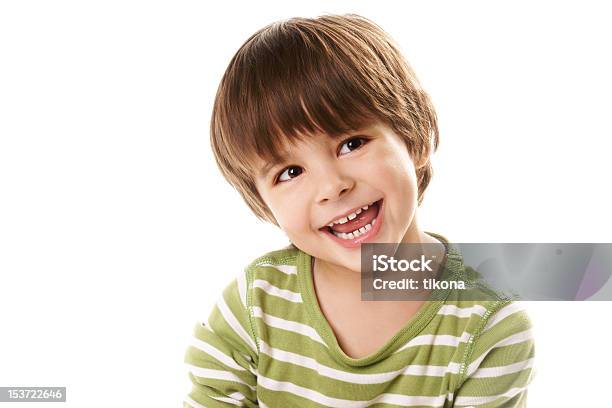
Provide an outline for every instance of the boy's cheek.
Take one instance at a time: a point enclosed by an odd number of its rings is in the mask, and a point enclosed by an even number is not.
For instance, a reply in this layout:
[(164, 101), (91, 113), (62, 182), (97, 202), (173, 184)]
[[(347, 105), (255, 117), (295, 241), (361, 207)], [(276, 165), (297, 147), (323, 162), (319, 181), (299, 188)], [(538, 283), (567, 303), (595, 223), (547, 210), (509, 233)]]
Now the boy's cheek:
[(275, 208), (272, 212), (280, 227), (287, 235), (294, 235), (302, 233), (308, 229), (310, 220), (307, 214), (303, 209), (304, 208), (294, 206), (291, 202), (287, 202)]

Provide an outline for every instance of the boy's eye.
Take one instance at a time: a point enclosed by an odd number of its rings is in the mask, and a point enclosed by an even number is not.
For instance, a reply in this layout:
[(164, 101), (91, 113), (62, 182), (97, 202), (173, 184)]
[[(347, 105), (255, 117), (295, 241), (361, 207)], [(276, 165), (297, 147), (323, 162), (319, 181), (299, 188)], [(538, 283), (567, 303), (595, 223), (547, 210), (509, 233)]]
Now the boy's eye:
[(302, 172), (301, 168), (297, 166), (291, 166), (287, 168), (278, 176), (277, 181), (280, 182), (287, 181), (292, 178), (299, 176)]
[[(343, 155), (351, 152), (360, 148), (370, 140), (366, 137), (357, 136), (348, 139), (342, 143), (341, 148), (338, 154)], [(300, 166), (289, 166), (282, 171), (276, 178), (275, 183), (288, 181), (302, 174), (303, 170)]]
[(365, 138), (361, 137), (354, 137), (345, 141), (341, 146), (341, 148), (339, 154), (346, 154), (361, 147), (361, 146), (365, 144), (366, 140)]

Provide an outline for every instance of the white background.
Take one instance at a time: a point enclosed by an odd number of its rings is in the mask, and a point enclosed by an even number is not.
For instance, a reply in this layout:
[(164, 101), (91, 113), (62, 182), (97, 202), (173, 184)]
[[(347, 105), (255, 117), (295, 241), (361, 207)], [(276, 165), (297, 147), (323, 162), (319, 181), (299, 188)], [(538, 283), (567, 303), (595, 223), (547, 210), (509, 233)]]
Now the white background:
[[(215, 89), (231, 56), (251, 33), (272, 21), (293, 16), (314, 16), (326, 12), (357, 12), (377, 22), (397, 40), (435, 104), (440, 119), (441, 145), (434, 159), (435, 174), (420, 212), (421, 226), (457, 242), (611, 242), (610, 197), (610, 98), (612, 94), (609, 14), (600, 3), (466, 2), (306, 2), (295, 4), (262, 2), (100, 1), (3, 1), (0, 11), (0, 386), (68, 386), (68, 407), (177, 407), (191, 386), (182, 362), (195, 321), (206, 318), (221, 289), (254, 257), (289, 243), (277, 228), (258, 222), (216, 170), (209, 146), (208, 126)], [(610, 331), (608, 327), (611, 302), (557, 303), (534, 302), (528, 305), (536, 330), (537, 375), (530, 389), (530, 407), (597, 407), (606, 398)]]

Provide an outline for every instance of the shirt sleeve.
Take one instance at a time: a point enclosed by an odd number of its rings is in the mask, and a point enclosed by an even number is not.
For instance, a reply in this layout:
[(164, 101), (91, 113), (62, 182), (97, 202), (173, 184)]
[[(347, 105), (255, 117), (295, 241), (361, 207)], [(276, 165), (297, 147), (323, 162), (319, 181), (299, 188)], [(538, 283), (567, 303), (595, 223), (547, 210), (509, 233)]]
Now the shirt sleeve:
[(534, 344), (531, 321), (519, 302), (504, 303), (485, 323), (479, 335), (473, 339), (472, 350), (465, 367), (465, 379), (454, 395), (454, 407), (493, 408), (509, 408), (526, 407), (527, 395), (527, 388), (534, 376)]
[(207, 322), (198, 322), (195, 327), (193, 339), (186, 352), (184, 360), (187, 366), (192, 384), (192, 389), (184, 401), (184, 408), (219, 407), (258, 407), (256, 392), (258, 355), (256, 342), (246, 308), (245, 277), (238, 277), (226, 288), (214, 307)]

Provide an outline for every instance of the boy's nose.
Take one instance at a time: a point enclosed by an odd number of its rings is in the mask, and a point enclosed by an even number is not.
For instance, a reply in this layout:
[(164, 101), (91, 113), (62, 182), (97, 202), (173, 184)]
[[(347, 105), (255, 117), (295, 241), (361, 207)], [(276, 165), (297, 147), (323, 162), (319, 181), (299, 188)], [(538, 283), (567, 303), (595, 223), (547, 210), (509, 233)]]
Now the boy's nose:
[(350, 177), (346, 177), (339, 174), (328, 174), (324, 176), (323, 175), (319, 191), (317, 202), (319, 203), (323, 203), (336, 200), (345, 195), (354, 188), (354, 182)]

